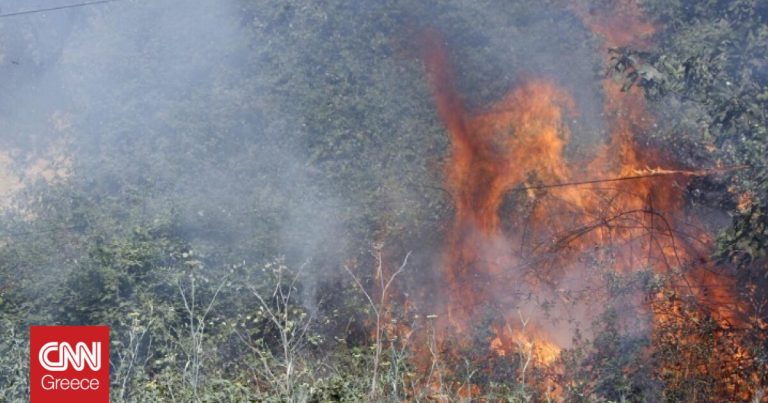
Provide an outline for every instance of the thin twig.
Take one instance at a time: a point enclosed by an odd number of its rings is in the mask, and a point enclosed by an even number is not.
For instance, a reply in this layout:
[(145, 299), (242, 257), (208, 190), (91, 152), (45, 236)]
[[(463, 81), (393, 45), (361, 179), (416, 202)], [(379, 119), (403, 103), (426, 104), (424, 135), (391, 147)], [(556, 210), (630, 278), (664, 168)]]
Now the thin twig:
[(663, 169), (651, 170), (633, 175), (581, 181), (554, 183), (514, 188), (512, 191), (518, 191), (535, 190), (562, 187), (623, 181), (633, 180), (666, 176), (691, 176), (696, 177), (713, 175), (714, 174), (738, 171), (750, 168), (750, 165), (737, 165), (728, 167), (714, 168), (709, 168), (698, 170), (667, 170)]

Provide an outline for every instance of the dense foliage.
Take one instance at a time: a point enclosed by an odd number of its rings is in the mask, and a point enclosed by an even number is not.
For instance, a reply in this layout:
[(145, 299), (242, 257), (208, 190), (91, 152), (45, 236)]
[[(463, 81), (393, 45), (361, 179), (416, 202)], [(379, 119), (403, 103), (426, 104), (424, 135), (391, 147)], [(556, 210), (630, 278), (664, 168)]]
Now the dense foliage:
[[(66, 15), (59, 32), (26, 20), (0, 20), (0, 85), (0, 133), (0, 146), (17, 157), (10, 169), (21, 175), (39, 158), (57, 154), (68, 173), (51, 180), (27, 181), (0, 218), (0, 401), (26, 401), (29, 324), (105, 324), (111, 326), (112, 401), (268, 401), (459, 400), (477, 383), (490, 401), (539, 401), (547, 395), (535, 381), (557, 377), (567, 401), (704, 401), (726, 387), (703, 371), (681, 377), (658, 369), (674, 367), (683, 354), (710, 366), (711, 351), (726, 349), (717, 325), (692, 313), (686, 327), (656, 336), (622, 332), (621, 313), (610, 309), (593, 325), (594, 340), (579, 336), (559, 360), (565, 372), (522, 371), (525, 356), (498, 363), (468, 350), (465, 360), (434, 360), (432, 370), (451, 365), (451, 376), (425, 388), (406, 341), (374, 337), (373, 326), (382, 317), (391, 326), (407, 322), (427, 331), (423, 343), (432, 348), (430, 317), (416, 317), (397, 299), (366, 299), (376, 288), (378, 262), (397, 268), (408, 251), (414, 251), (396, 283), (396, 292), (416, 294), (427, 280), (452, 208), (441, 181), (448, 140), (435, 112), (420, 61), (413, 54), (413, 32), (425, 26), (441, 29), (451, 46), (460, 85), (470, 106), (484, 105), (531, 72), (554, 77), (585, 105), (571, 132), (584, 134), (567, 152), (577, 156), (605, 137), (600, 117), (600, 80), (607, 69), (620, 73), (626, 87), (641, 86), (658, 123), (647, 140), (671, 151), (684, 167), (747, 164), (750, 168), (734, 175), (697, 179), (685, 192), (689, 207), (712, 210), (712, 227), (721, 230), (716, 252), (723, 265), (735, 272), (746, 300), (762, 308), (768, 301), (768, 4), (758, 0), (717, 1), (649, 0), (641, 3), (648, 16), (662, 26), (649, 49), (615, 49), (614, 65), (603, 66), (597, 39), (562, 2), (493, 1), (359, 2), (301, 0), (205, 2), (199, 11), (179, 0), (159, 9), (154, 2), (130, 0)], [(768, 363), (767, 314), (759, 309), (742, 336), (754, 360), (739, 370), (764, 368)], [(650, 279), (617, 278), (615, 284), (632, 283), (650, 294), (664, 289)], [(681, 351), (673, 340), (682, 333), (700, 342)], [(768, 386), (765, 373), (753, 382), (755, 391)], [(480, 334), (478, 343), (487, 348), (490, 336)], [(649, 352), (653, 336), (665, 341)], [(37, 88), (56, 89), (54, 95), (38, 94)]]

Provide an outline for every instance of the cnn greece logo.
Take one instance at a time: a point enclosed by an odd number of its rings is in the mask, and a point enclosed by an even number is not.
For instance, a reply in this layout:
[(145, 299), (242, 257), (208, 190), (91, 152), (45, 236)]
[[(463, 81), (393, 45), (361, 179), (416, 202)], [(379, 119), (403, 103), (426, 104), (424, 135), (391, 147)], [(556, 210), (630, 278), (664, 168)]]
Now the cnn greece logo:
[[(74, 350), (68, 342), (48, 342), (40, 349), (39, 360), (44, 369), (51, 371), (66, 371), (71, 363), (76, 371), (82, 371), (87, 363), (93, 371), (98, 371), (101, 367), (101, 342), (93, 342), (90, 349), (82, 342), (77, 343)], [(51, 352), (58, 352), (58, 361), (52, 361), (49, 356)]]
[(109, 401), (109, 367), (102, 364), (103, 357), (109, 357), (109, 328), (105, 326), (33, 326), (30, 330), (30, 403), (47, 402), (68, 402), (101, 403)]

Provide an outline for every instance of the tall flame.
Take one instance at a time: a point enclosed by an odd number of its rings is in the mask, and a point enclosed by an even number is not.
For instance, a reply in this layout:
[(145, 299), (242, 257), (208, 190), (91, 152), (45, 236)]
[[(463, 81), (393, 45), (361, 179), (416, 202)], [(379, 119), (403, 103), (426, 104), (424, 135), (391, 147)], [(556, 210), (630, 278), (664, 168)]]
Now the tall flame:
[[(469, 112), (453, 84), (454, 80), (445, 43), (436, 31), (427, 31), (421, 37), (422, 56), (437, 110), (450, 138), (450, 154), (444, 168), (447, 186), (453, 200), (454, 216), (439, 265), (445, 291), (433, 308), (447, 312), (438, 322), (438, 337), (470, 344), (473, 330), (489, 308), (496, 314), (489, 351), (499, 356), (524, 350), (541, 366), (552, 365), (572, 334), (550, 326), (540, 319), (525, 300), (548, 294), (567, 303), (574, 292), (594, 292), (595, 274), (588, 266), (596, 261), (610, 265), (613, 271), (624, 274), (644, 267), (671, 277), (674, 293), (697, 300), (703, 315), (714, 315), (723, 323), (739, 323), (738, 301), (730, 277), (719, 275), (707, 257), (711, 249), (711, 235), (698, 227), (696, 218), (685, 213), (683, 191), (690, 180), (663, 153), (640, 145), (636, 139), (652, 126), (653, 119), (638, 88), (625, 89), (611, 78), (603, 80), (604, 110), (611, 137), (591, 161), (568, 161), (564, 153), (570, 134), (565, 118), (579, 113), (572, 97), (551, 80), (538, 78), (524, 80), (499, 101), (477, 112)], [(623, 46), (646, 46), (656, 27), (644, 21), (636, 3), (632, 1), (599, 13), (574, 6), (575, 11), (593, 32), (603, 38), (602, 50), (608, 59), (608, 49)], [(664, 328), (673, 318), (667, 295), (659, 295), (653, 300), (637, 294), (632, 301), (651, 318), (653, 330)], [(626, 177), (655, 172), (669, 175), (650, 175), (633, 180), (592, 186), (543, 187), (536, 184), (564, 183), (609, 177)], [(526, 211), (525, 216), (502, 217), (500, 207), (513, 192)], [(604, 296), (594, 294), (588, 303), (595, 307), (606, 301)], [(675, 270), (686, 268), (685, 272), (675, 277)]]

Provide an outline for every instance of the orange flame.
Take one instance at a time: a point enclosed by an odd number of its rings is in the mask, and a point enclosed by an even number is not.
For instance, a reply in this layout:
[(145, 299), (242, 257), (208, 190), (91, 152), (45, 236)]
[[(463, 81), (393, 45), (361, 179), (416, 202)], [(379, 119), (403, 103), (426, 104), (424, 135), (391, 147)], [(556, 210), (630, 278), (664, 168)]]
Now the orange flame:
[[(645, 266), (660, 274), (671, 274), (675, 268), (691, 267), (671, 285), (676, 293), (694, 298), (706, 315), (714, 315), (731, 326), (739, 321), (738, 303), (732, 279), (719, 275), (706, 258), (711, 249), (711, 238), (684, 210), (683, 191), (693, 174), (681, 170), (660, 152), (639, 145), (636, 139), (654, 124), (639, 88), (626, 89), (610, 78), (603, 80), (604, 111), (611, 134), (610, 141), (598, 151), (593, 161), (567, 161), (564, 152), (570, 133), (564, 119), (577, 113), (573, 97), (547, 79), (527, 79), (507, 94), (503, 99), (479, 112), (469, 113), (455, 88), (447, 52), (440, 35), (431, 30), (421, 36), (422, 55), (437, 110), (451, 140), (450, 156), (445, 165), (445, 177), (454, 205), (454, 219), (448, 235), (440, 268), (447, 292), (434, 309), (444, 308), (448, 315), (439, 317), (438, 330), (442, 339), (453, 335), (461, 343), (469, 343), (470, 334), (489, 308), (498, 313), (489, 350), (502, 357), (526, 349), (537, 365), (552, 365), (569, 340), (544, 324), (515, 318), (524, 302), (520, 292), (557, 294), (564, 301), (574, 289), (563, 280), (587, 286), (594, 280), (582, 258), (588, 252), (611, 264), (613, 270), (624, 274)], [(619, 46), (645, 46), (657, 28), (642, 19), (637, 3), (630, 1), (600, 13), (573, 7), (591, 30), (604, 39), (602, 51)], [(499, 211), (506, 197), (518, 187), (524, 190), (521, 203), (529, 206), (527, 217), (501, 217)], [(529, 185), (539, 183), (566, 183), (587, 178), (642, 176), (631, 180), (586, 188), (567, 186), (549, 187)], [(655, 329), (673, 319), (662, 297), (645, 308), (652, 314)]]

